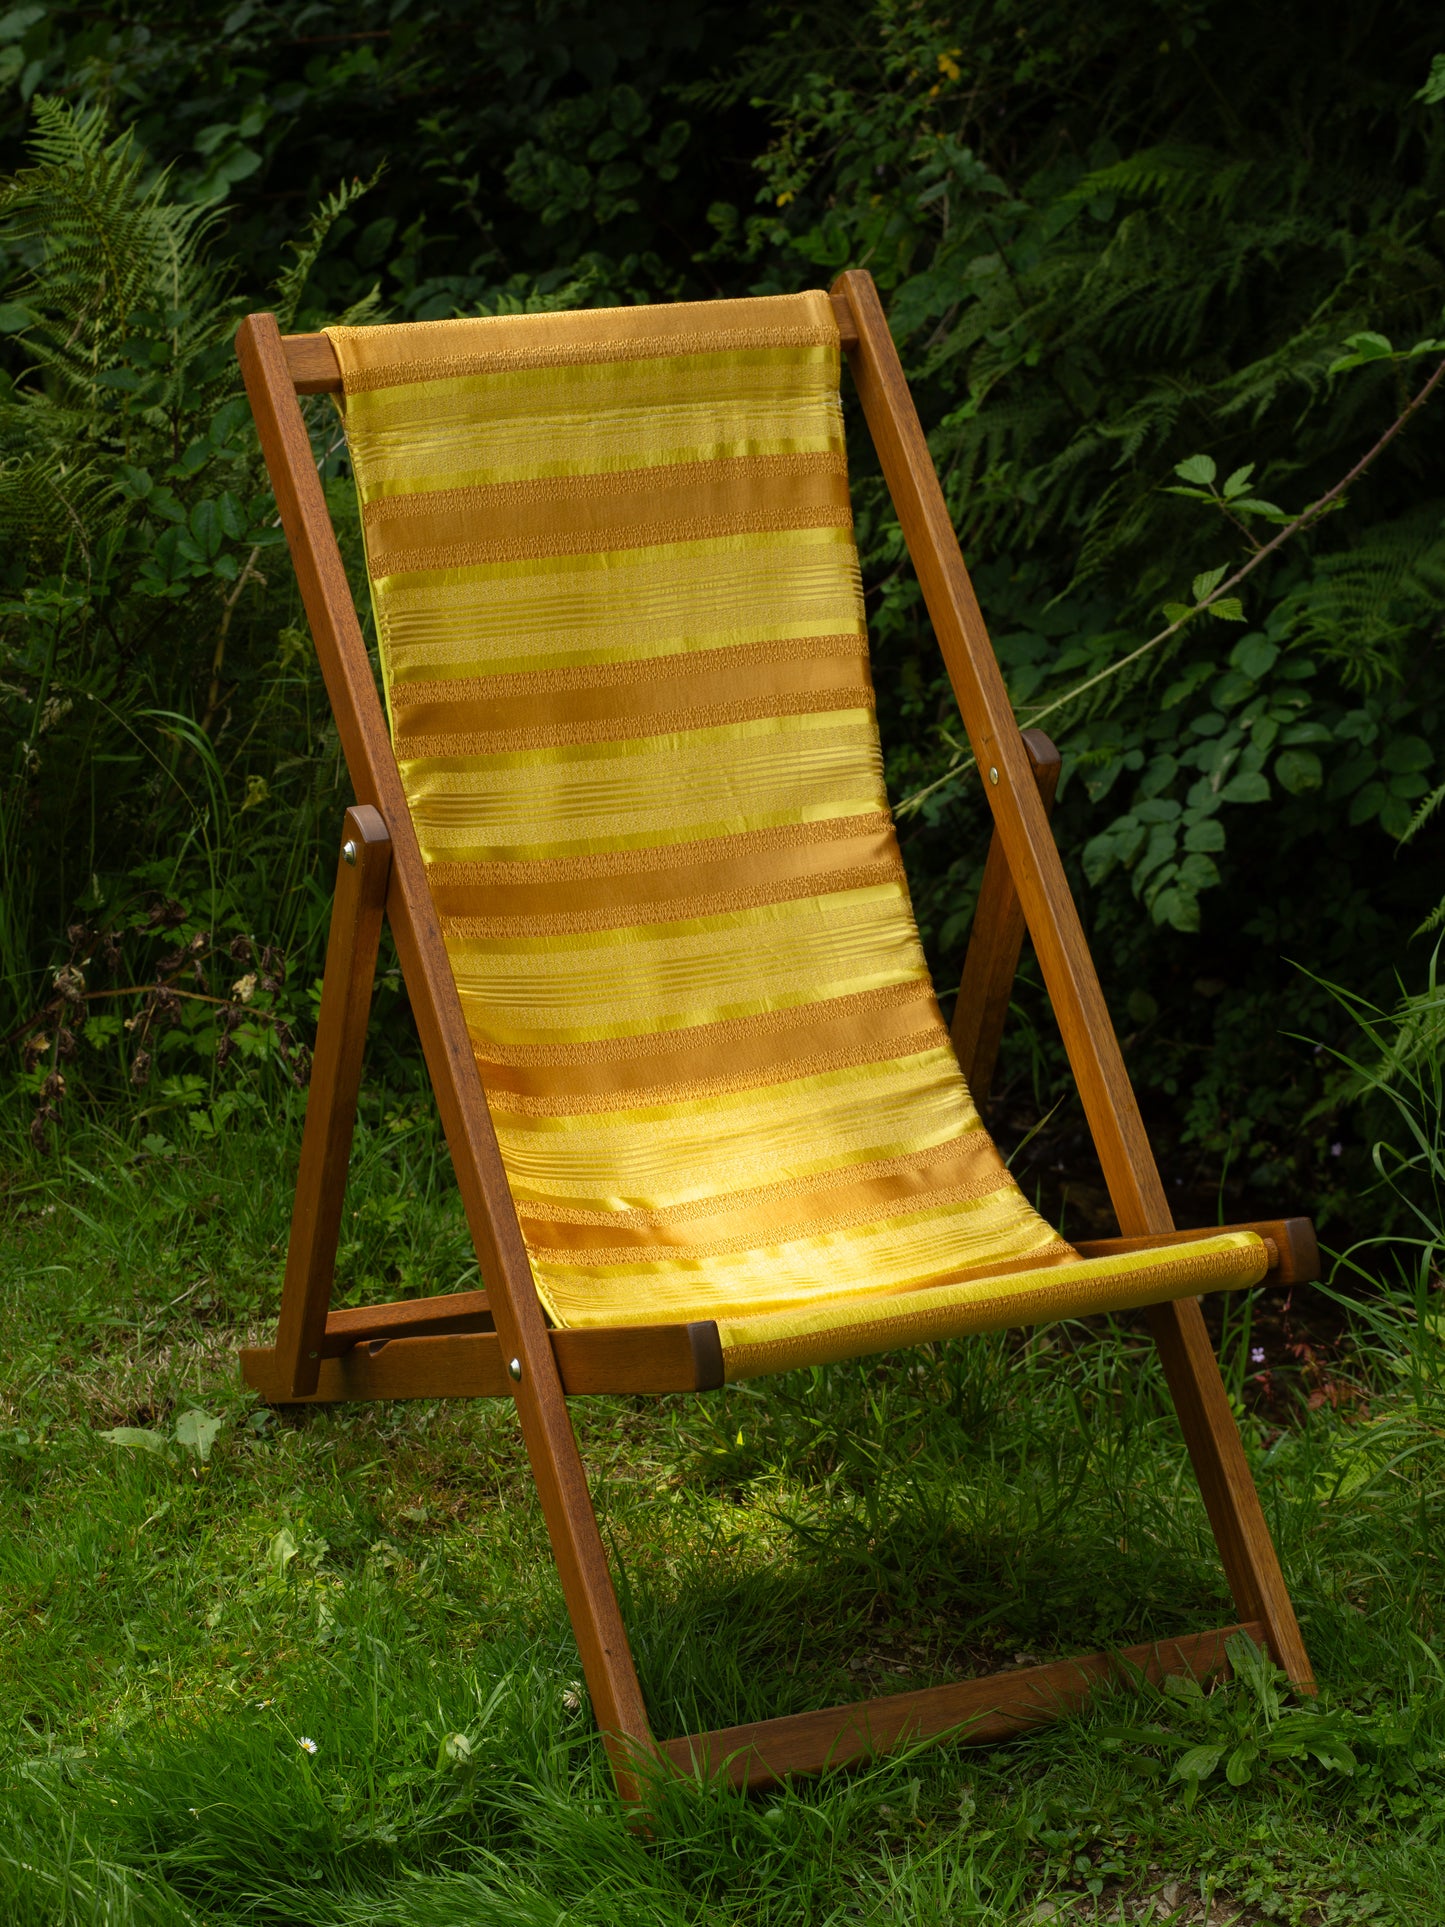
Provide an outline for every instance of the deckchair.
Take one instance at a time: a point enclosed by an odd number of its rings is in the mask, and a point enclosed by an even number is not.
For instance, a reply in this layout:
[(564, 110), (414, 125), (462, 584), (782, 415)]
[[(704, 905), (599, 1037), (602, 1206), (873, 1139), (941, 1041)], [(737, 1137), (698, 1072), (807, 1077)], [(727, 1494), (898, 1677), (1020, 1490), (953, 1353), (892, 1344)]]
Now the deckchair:
[[(282, 338), (271, 315), (246, 319), (237, 347), (357, 800), (345, 817), (288, 1259), (275, 1345), (241, 1354), (245, 1380), (269, 1401), (509, 1396), (514, 1401), (597, 1718), (622, 1796), (637, 1800), (655, 1772), (720, 1774), (751, 1787), (938, 1735), (989, 1741), (1075, 1706), (1126, 1660), (1152, 1677), (1220, 1669), (1226, 1637), (1243, 1626), (1306, 1691), (1310, 1667), (1199, 1308), (1198, 1293), (1315, 1276), (1314, 1240), (1305, 1220), (1176, 1231), (1048, 822), (1058, 753), (1017, 726), (872, 280), (854, 270), (828, 293), (372, 327)], [(569, 1395), (681, 1392), (969, 1333), (1145, 1306), (1238, 1614), (1229, 1627), (888, 1698), (663, 1741), (653, 1739), (566, 1404)], [(883, 785), (844, 452), (839, 353), (844, 350), (969, 734), (994, 826), (951, 1037), (929, 983)], [(382, 916), (389, 917), (486, 1291), (330, 1310), (337, 1237)], [(1040, 1217), (1011, 1178), (980, 1117), (1027, 926), (1119, 1219), (1118, 1237), (1070, 1243)], [(385, 715), (297, 396), (337, 395), (358, 486)]]

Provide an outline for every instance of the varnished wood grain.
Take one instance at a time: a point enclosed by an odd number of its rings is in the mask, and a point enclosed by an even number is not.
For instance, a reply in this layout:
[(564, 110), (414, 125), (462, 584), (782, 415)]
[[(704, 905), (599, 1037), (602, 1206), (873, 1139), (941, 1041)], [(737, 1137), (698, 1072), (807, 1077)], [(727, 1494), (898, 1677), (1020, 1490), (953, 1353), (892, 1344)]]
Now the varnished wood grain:
[[(512, 1396), (517, 1387), (507, 1368), (509, 1356), (494, 1330), (439, 1330), (444, 1317), (378, 1328), (374, 1320), (324, 1344), (313, 1391), (297, 1394), (280, 1352), (266, 1347), (242, 1352), (242, 1377), (268, 1401), (277, 1403), (420, 1398)], [(715, 1323), (705, 1321), (686, 1325), (551, 1331), (549, 1336), (560, 1379), (567, 1396), (657, 1394), (717, 1389), (722, 1384), (722, 1356)], [(431, 1306), (446, 1304), (445, 1298), (420, 1301)]]
[(375, 968), (391, 862), (391, 839), (380, 813), (366, 804), (346, 811), (341, 841), (355, 849), (354, 865), (339, 858), (275, 1351), (292, 1396), (304, 1396), (316, 1386), (330, 1295), (363, 1060)]
[[(980, 1110), (985, 1111), (1027, 927), (1002, 841), (996, 829), (990, 842), (951, 1027), (953, 1043), (972, 1096)], [(1062, 764), (1058, 750), (1043, 731), (1028, 731), (1022, 736), (1046, 814), (1051, 814)]]
[(332, 1311), (327, 1319), (321, 1347), (323, 1357), (338, 1357), (357, 1344), (380, 1339), (471, 1331), (479, 1332), (494, 1330), (489, 1300), (484, 1292), (457, 1292), (426, 1298)]
[(302, 395), (342, 393), (343, 383), (339, 363), (330, 341), (324, 333), (290, 335), (283, 338), (284, 351), (289, 374), (296, 393)]
[(624, 1799), (637, 1796), (636, 1759), (653, 1751), (650, 1729), (546, 1327), (377, 692), (279, 329), (272, 314), (247, 316), (238, 330), (237, 351), (356, 798), (378, 809), (393, 836), (393, 858), (387, 912), (503, 1354), (522, 1360), (523, 1376), (511, 1388), (593, 1703)]
[(944, 1736), (961, 1745), (990, 1745), (1078, 1710), (1101, 1684), (1141, 1673), (1155, 1685), (1171, 1674), (1203, 1679), (1226, 1668), (1225, 1641), (1238, 1631), (1263, 1644), (1264, 1627), (1254, 1622), (948, 1685), (730, 1728), (667, 1742), (662, 1749), (675, 1770), (687, 1777), (723, 1774), (735, 1787), (767, 1788), (794, 1774), (810, 1774), (854, 1764), (897, 1747)]

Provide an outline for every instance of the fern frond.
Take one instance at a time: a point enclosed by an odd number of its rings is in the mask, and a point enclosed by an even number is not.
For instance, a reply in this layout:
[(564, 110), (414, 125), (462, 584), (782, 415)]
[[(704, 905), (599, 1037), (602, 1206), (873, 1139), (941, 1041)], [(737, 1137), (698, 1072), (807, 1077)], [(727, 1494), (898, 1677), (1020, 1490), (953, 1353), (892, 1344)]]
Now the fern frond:
[[(294, 257), (283, 269), (274, 286), (275, 311), (282, 333), (289, 332), (294, 326), (306, 284), (332, 230), (346, 212), (378, 183), (385, 168), (383, 161), (366, 180), (356, 179), (343, 183), (323, 199), (312, 214), (302, 236), (290, 244)], [(374, 290), (368, 302), (368, 316), (378, 298)]]
[(8, 240), (39, 254), (38, 262), (19, 294), (41, 319), (26, 340), (28, 348), (59, 380), (80, 389), (92, 387), (139, 309), (204, 317), (215, 307), (217, 291), (205, 261), (205, 244), (218, 219), (215, 209), (167, 200), (165, 174), (149, 178), (130, 132), (106, 141), (103, 111), (37, 98), (33, 150), (38, 160), (0, 185), (0, 219)]

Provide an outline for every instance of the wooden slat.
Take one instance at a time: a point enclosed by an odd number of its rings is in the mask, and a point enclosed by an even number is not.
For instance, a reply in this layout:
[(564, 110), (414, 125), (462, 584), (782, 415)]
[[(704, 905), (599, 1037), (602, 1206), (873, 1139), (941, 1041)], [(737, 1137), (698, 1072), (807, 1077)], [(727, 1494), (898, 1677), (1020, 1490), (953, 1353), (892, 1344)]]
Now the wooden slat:
[(244, 1349), (240, 1355), (243, 1379), (266, 1400), (276, 1404), (439, 1398), (510, 1397), (515, 1388), (507, 1376), (502, 1349), (494, 1332), (402, 1338), (383, 1343), (375, 1351), (366, 1345), (352, 1347), (340, 1356), (321, 1359), (316, 1391), (299, 1399), (289, 1391), (275, 1354), (270, 1349)]
[[(508, 1355), (494, 1330), (409, 1332), (398, 1325), (394, 1337), (377, 1328), (326, 1344), (314, 1392), (297, 1395), (276, 1351), (265, 1347), (241, 1352), (243, 1378), (264, 1397), (275, 1403), (421, 1398), (511, 1396), (516, 1388), (505, 1368)], [(723, 1359), (715, 1323), (701, 1320), (687, 1325), (552, 1331), (548, 1336), (567, 1396), (653, 1394), (717, 1389), (723, 1382)], [(419, 1301), (433, 1306), (447, 1300)]]
[(665, 1742), (662, 1749), (675, 1770), (686, 1777), (724, 1775), (734, 1787), (766, 1788), (793, 1774), (809, 1774), (857, 1763), (894, 1749), (945, 1735), (959, 1745), (990, 1745), (1079, 1710), (1101, 1683), (1128, 1678), (1132, 1668), (1156, 1684), (1171, 1674), (1203, 1679), (1226, 1668), (1225, 1641), (1242, 1631), (1263, 1646), (1265, 1626), (1252, 1622), (958, 1683), (730, 1728)]
[(355, 862), (338, 861), (320, 1008), (275, 1348), (293, 1396), (305, 1396), (316, 1386), (328, 1310), (391, 859), (391, 838), (379, 811), (363, 803), (346, 811), (340, 843), (352, 846)]
[(387, 912), (482, 1276), (505, 1356), (520, 1358), (523, 1376), (511, 1388), (592, 1700), (623, 1799), (638, 1795), (637, 1760), (654, 1749), (649, 1724), (558, 1371), (386, 724), (279, 328), (273, 315), (255, 314), (240, 323), (237, 351), (351, 780), (359, 801), (378, 808), (393, 837), (393, 862)]
[(1319, 1252), (1312, 1224), (1308, 1218), (1294, 1218), (1188, 1229), (1139, 1237), (1072, 1241), (1082, 1257), (1093, 1258), (1192, 1241), (1237, 1231), (1252, 1231), (1261, 1237), (1274, 1254), (1264, 1283), (1273, 1286), (1291, 1286), (1315, 1281), (1320, 1275)]
[(286, 335), (283, 340), (286, 363), (295, 392), (302, 395), (326, 393), (341, 393), (343, 384), (340, 367), (333, 346), (324, 333)]
[[(951, 1027), (953, 1043), (972, 1096), (980, 1110), (985, 1110), (1026, 933), (1025, 918), (997, 829), (990, 842)], [(1059, 751), (1043, 731), (1027, 731), (1023, 737), (1046, 814), (1052, 813), (1061, 767)]]
[(357, 1344), (375, 1340), (495, 1329), (487, 1295), (483, 1292), (456, 1292), (427, 1298), (333, 1311), (328, 1318), (321, 1348), (323, 1357), (338, 1357)]

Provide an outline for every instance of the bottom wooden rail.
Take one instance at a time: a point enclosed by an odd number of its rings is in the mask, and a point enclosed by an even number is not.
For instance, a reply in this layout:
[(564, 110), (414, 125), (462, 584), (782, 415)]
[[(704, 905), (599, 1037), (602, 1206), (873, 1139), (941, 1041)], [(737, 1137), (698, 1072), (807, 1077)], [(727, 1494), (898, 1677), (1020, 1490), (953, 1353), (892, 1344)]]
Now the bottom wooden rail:
[[(405, 1325), (382, 1323), (377, 1312), (405, 1312), (405, 1306), (377, 1308), (352, 1328), (339, 1330), (334, 1322), (353, 1315), (334, 1312), (328, 1322), (315, 1393), (297, 1397), (274, 1349), (243, 1349), (240, 1355), (242, 1377), (267, 1401), (275, 1404), (455, 1397), (511, 1397), (515, 1388), (495, 1331), (431, 1331), (409, 1336)], [(548, 1333), (567, 1395), (660, 1393), (719, 1389), (723, 1383), (723, 1358), (715, 1322), (702, 1321), (676, 1326), (554, 1330)], [(418, 1322), (435, 1326), (447, 1321), (431, 1314)], [(472, 1311), (457, 1322), (472, 1322), (478, 1314)], [(445, 1300), (421, 1301), (428, 1310)], [(400, 1329), (403, 1335), (388, 1338), (386, 1331)]]
[(1156, 1685), (1168, 1675), (1190, 1675), (1200, 1680), (1227, 1667), (1225, 1641), (1240, 1631), (1265, 1647), (1265, 1628), (1257, 1621), (1204, 1632), (819, 1711), (785, 1716), (661, 1743), (661, 1751), (675, 1770), (688, 1777), (722, 1775), (736, 1787), (767, 1788), (793, 1773), (813, 1773), (858, 1762), (914, 1742), (945, 1736), (960, 1745), (991, 1744), (1078, 1710), (1100, 1683), (1127, 1677), (1132, 1668)]

